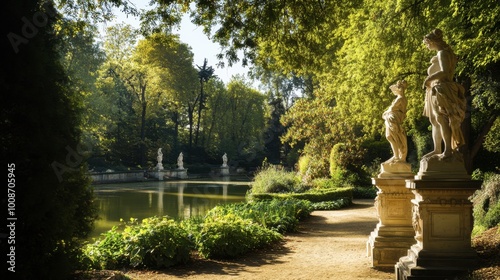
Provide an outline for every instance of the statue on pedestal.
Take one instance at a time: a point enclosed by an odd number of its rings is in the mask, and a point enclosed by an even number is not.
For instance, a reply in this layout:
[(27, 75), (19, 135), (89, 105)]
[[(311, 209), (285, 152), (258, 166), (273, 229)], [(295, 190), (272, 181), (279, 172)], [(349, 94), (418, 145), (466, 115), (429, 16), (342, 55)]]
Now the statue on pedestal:
[[(443, 34), (441, 30), (435, 29), (434, 31), (424, 36), (423, 42), (429, 50), (437, 51), (436, 56), (432, 57), (429, 67), (427, 71), (428, 75), (423, 84), (426, 93), (423, 114), (428, 117), (432, 126), (432, 135), (434, 146), (434, 150), (423, 157), (423, 159), (428, 159), (432, 157), (442, 160), (449, 160), (452, 156), (456, 155), (460, 156), (458, 148), (466, 143), (461, 130), (461, 125), (465, 117), (466, 106), (465, 91), (464, 87), (458, 83), (453, 81), (456, 66), (458, 59), (449, 45), (443, 39)], [(444, 150), (442, 144), (444, 141)]]
[(406, 162), (407, 150), (407, 137), (402, 125), (403, 122), (406, 117), (407, 105), (407, 100), (405, 96), (405, 91), (407, 87), (407, 81), (402, 80), (389, 87), (396, 98), (391, 105), (382, 115), (382, 117), (385, 121), (386, 133), (385, 135), (391, 146), (393, 154), (393, 157), (381, 164), (381, 173), (377, 176), (380, 178), (403, 178), (412, 177), (411, 169), (411, 165)]
[(162, 148), (159, 148), (157, 154), (157, 166), (156, 166), (158, 170), (162, 170), (164, 169), (162, 163), (163, 157)]
[(183, 153), (181, 152), (178, 157), (177, 161), (178, 169), (182, 169), (180, 170), (184, 169), (183, 164)]
[(403, 80), (389, 87), (396, 97), (389, 108), (384, 112), (382, 116), (385, 121), (386, 132), (385, 136), (390, 143), (393, 153), (393, 157), (389, 159), (386, 163), (395, 162), (406, 162), (407, 150), (407, 139), (406, 134), (402, 126), (403, 122), (406, 117), (407, 100), (404, 94), (407, 87), (407, 82)]
[(223, 162), (222, 167), (228, 167), (227, 162), (228, 160), (227, 153), (224, 153), (223, 157), (222, 155)]
[(461, 125), (465, 117), (466, 105), (465, 90), (463, 86), (453, 80), (458, 59), (449, 45), (443, 39), (443, 34), (441, 30), (435, 29), (434, 31), (424, 36), (423, 42), (429, 50), (436, 51), (436, 56), (432, 57), (429, 67), (427, 71), (428, 75), (424, 81), (423, 86), (425, 93), (424, 110), (423, 115), (429, 118), (432, 128), (432, 136), (434, 147), (433, 151), (423, 156), (420, 162), (420, 170), (416, 177), (418, 179), (429, 178), (456, 178), (471, 179), (465, 168), (463, 157), (459, 148), (466, 143), (461, 129)]

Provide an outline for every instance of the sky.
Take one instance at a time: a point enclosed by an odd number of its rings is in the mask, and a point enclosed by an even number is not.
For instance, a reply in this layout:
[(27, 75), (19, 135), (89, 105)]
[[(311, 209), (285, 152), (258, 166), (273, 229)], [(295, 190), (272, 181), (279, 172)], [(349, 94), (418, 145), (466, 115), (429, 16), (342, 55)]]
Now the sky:
[[(231, 67), (227, 67), (227, 61), (224, 61), (226, 66), (222, 68), (217, 67), (218, 60), (216, 56), (221, 50), (220, 45), (209, 40), (209, 38), (203, 32), (203, 27), (198, 27), (192, 23), (188, 14), (185, 14), (180, 25), (179, 31), (174, 29), (174, 33), (180, 34), (180, 40), (190, 46), (194, 55), (194, 65), (202, 65), (205, 58), (208, 60), (208, 66), (212, 66), (215, 70), (215, 74), (227, 84), (231, 80), (232, 76), (238, 74), (247, 76), (246, 75), (249, 69), (250, 68), (241, 66), (241, 64), (237, 63)], [(116, 20), (104, 24), (101, 31), (104, 31), (105, 26), (111, 26), (115, 24), (124, 22), (138, 28), (140, 24), (139, 19), (132, 16), (128, 16), (115, 9)], [(135, 4), (137, 9), (151, 9), (148, 5), (150, 0), (130, 0), (131, 3)], [(257, 88), (256, 82), (254, 82), (253, 87)]]

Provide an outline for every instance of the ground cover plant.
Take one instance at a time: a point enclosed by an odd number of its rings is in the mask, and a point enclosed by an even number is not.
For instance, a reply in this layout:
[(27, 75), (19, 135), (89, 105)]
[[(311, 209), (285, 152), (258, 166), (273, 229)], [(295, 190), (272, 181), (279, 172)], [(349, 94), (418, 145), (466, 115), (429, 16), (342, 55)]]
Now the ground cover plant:
[(250, 219), (243, 218), (234, 214), (227, 214), (225, 215), (213, 215), (206, 218), (201, 227), (201, 230), (196, 240), (197, 248), (201, 256), (208, 258), (233, 258), (244, 254), (252, 250), (263, 247), (271, 243), (281, 240), (282, 236), (277, 232), (261, 226)]
[(212, 209), (203, 217), (194, 217), (186, 220), (176, 221), (167, 217), (152, 217), (139, 222), (134, 219), (120, 227), (116, 227), (103, 234), (102, 238), (88, 245), (84, 248), (81, 262), (85, 268), (100, 269), (139, 268), (164, 268), (179, 264), (185, 263), (189, 260), (191, 251), (196, 250), (203, 258), (233, 258), (244, 254), (252, 250), (263, 247), (282, 239), (281, 233), (288, 232), (295, 230), (299, 220), (308, 216), (313, 209), (310, 202), (296, 199), (285, 199), (221, 205)]
[(192, 245), (187, 232), (175, 221), (166, 217), (154, 217), (143, 219), (141, 223), (134, 219), (127, 223), (121, 231), (116, 226), (104, 234), (102, 238), (84, 248), (84, 261), (90, 268), (105, 269), (112, 269), (124, 267), (138, 267), (161, 268), (169, 267), (176, 264), (185, 263), (189, 258), (190, 251)]
[(473, 175), (474, 179), (482, 180), (483, 182), (481, 189), (475, 192), (476, 193), (472, 196), (473, 208), (474, 224), (473, 235), (476, 235), (496, 226), (500, 225), (500, 174), (490, 173), (483, 173), (476, 171)]
[(281, 233), (295, 231), (297, 225), (300, 220), (308, 216), (312, 210), (312, 206), (311, 202), (305, 200), (291, 199), (274, 199), (272, 200), (254, 201), (247, 203), (243, 203), (229, 204), (218, 206), (212, 209), (207, 213), (206, 217), (216, 217), (231, 214), (237, 215), (245, 219), (249, 219), (257, 223), (263, 227), (274, 230)]

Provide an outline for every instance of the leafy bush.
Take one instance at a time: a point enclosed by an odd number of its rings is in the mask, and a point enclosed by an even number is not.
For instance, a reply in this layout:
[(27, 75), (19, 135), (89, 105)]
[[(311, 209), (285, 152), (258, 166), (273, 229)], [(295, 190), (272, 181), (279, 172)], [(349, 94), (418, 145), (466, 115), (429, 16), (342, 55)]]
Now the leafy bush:
[(300, 180), (293, 172), (288, 172), (279, 166), (270, 165), (270, 166), (260, 170), (255, 177), (251, 189), (251, 193), (276, 193), (295, 192), (299, 192), (304, 191), (304, 187), (301, 185)]
[(496, 205), (495, 205), (489, 209), (489, 210), (484, 217), (484, 218), (483, 222), (486, 228), (489, 229), (494, 227), (498, 225), (500, 225), (500, 201), (497, 201)]
[(288, 199), (293, 198), (303, 200), (307, 200), (311, 202), (334, 201), (340, 199), (344, 199), (352, 201), (353, 193), (352, 195), (353, 189), (352, 187), (342, 187), (344, 188), (328, 189), (313, 189), (308, 191), (304, 193), (285, 193), (275, 194), (271, 193), (255, 194), (250, 194), (250, 199), (255, 201), (275, 199)]
[(304, 180), (305, 177), (308, 177), (308, 173), (310, 173), (310, 169), (309, 165), (311, 160), (311, 157), (306, 155), (304, 155), (300, 157), (297, 163), (297, 167), (299, 175)]
[(478, 179), (483, 179), (483, 183), (481, 189), (475, 192), (472, 198), (473, 205), (474, 227), (473, 234), (475, 235), (497, 225), (500, 220), (500, 174), (488, 173), (483, 174), (477, 171), (473, 172), (473, 178)]
[(99, 240), (92, 244), (87, 245), (84, 252), (91, 264), (91, 268), (112, 269), (129, 266), (134, 267), (165, 268), (179, 263), (183, 263), (187, 262), (192, 245), (186, 231), (179, 226), (175, 221), (165, 218), (152, 217), (144, 220), (139, 224), (136, 220), (132, 219), (131, 223), (127, 224), (122, 232), (118, 231), (116, 227), (104, 234), (104, 238)]
[(215, 207), (207, 213), (207, 218), (213, 217), (224, 216), (229, 214), (233, 214), (245, 219), (250, 219), (255, 222), (264, 227), (270, 229), (283, 233), (295, 230), (298, 221), (308, 216), (312, 210), (310, 201), (308, 201), (293, 199), (287, 199), (283, 200), (275, 199), (273, 200), (257, 201), (246, 203), (228, 204)]
[(255, 249), (279, 240), (283, 237), (277, 232), (263, 227), (249, 219), (245, 219), (233, 214), (228, 214), (224, 215), (208, 215), (201, 228), (201, 232), (197, 240), (198, 249), (201, 255), (206, 258), (233, 258)]
[(338, 199), (340, 200), (332, 201), (324, 201), (320, 202), (312, 203), (312, 208), (315, 210), (337, 210), (342, 208), (351, 204), (351, 201), (347, 199)]
[(333, 189), (339, 187), (339, 185), (336, 181), (332, 179), (322, 178), (317, 178), (312, 181), (312, 188), (315, 189)]

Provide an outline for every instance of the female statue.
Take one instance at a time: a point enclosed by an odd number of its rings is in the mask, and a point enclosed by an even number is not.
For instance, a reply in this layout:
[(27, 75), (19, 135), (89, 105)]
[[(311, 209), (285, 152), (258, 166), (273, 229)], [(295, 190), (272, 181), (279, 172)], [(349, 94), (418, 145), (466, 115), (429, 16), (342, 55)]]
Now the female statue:
[(178, 157), (177, 161), (178, 169), (184, 169), (183, 164), (183, 153), (181, 152)]
[(396, 99), (392, 103), (390, 107), (384, 112), (382, 116), (385, 121), (386, 131), (386, 138), (390, 143), (394, 156), (387, 162), (405, 162), (407, 154), (407, 138), (404, 130), (402, 124), (406, 116), (407, 100), (404, 94), (404, 92), (407, 87), (407, 82), (403, 80), (398, 82), (390, 87), (391, 91), (396, 95)]
[[(426, 91), (424, 109), (424, 115), (429, 117), (432, 127), (432, 136), (435, 150), (424, 156), (424, 159), (437, 155), (439, 160), (449, 158), (465, 142), (460, 126), (464, 119), (466, 107), (466, 100), (464, 96), (465, 90), (461, 85), (453, 81), (453, 78), (458, 58), (447, 43), (443, 39), (443, 34), (441, 30), (435, 29), (434, 31), (424, 36), (423, 42), (429, 50), (437, 51), (436, 56), (432, 57), (430, 66), (427, 71), (428, 75), (423, 84), (423, 88)], [(444, 142), (444, 150), (441, 144)]]

